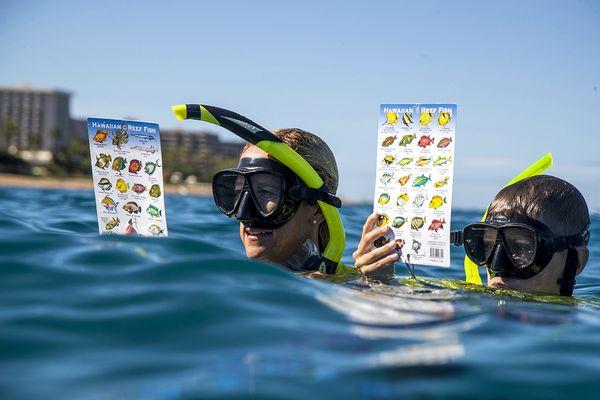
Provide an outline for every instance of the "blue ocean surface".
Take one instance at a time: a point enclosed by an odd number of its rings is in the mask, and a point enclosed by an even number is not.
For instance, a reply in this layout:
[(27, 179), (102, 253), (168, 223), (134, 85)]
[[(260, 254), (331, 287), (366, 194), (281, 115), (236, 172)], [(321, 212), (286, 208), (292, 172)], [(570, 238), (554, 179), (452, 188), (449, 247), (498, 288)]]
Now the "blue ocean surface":
[[(590, 262), (578, 281), (573, 304), (527, 301), (509, 296), (432, 286), (340, 284), (305, 278), (273, 265), (245, 260), (236, 222), (218, 213), (210, 198), (166, 196), (169, 239), (98, 236), (93, 192), (4, 188), (0, 188), (0, 399), (133, 399), (256, 398), (322, 399), (326, 398), (501, 399), (599, 398), (600, 386), (600, 217), (593, 217)], [(349, 265), (364, 221), (371, 211), (369, 206), (343, 206), (342, 211), (348, 242), (344, 259)], [(452, 249), (452, 268), (417, 267), (417, 276), (462, 279), (463, 248)], [(453, 229), (479, 218), (479, 211), (454, 211)], [(397, 274), (406, 275), (405, 269), (399, 264)]]

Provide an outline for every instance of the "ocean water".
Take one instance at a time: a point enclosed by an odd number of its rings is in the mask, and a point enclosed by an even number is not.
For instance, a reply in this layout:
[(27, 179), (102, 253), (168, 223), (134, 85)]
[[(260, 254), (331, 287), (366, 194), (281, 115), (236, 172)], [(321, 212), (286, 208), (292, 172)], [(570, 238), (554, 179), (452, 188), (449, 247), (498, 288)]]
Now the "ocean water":
[[(340, 284), (307, 279), (272, 265), (247, 261), (243, 255), (236, 222), (218, 214), (210, 198), (167, 196), (166, 201), (170, 238), (160, 239), (98, 236), (93, 192), (0, 188), (0, 399), (68, 399), (321, 398), (502, 399), (597, 398), (600, 387), (600, 263), (600, 219), (593, 217), (590, 263), (578, 281), (575, 295), (578, 301), (568, 304), (525, 301), (512, 297), (437, 286), (368, 286), (359, 282)], [(349, 263), (370, 207), (346, 206), (342, 209), (349, 242), (344, 259)], [(462, 248), (453, 249), (451, 269), (417, 267), (417, 275), (433, 278), (462, 279)], [(456, 229), (478, 217), (478, 212), (455, 211), (453, 224)], [(406, 271), (398, 265), (397, 274), (405, 276)]]

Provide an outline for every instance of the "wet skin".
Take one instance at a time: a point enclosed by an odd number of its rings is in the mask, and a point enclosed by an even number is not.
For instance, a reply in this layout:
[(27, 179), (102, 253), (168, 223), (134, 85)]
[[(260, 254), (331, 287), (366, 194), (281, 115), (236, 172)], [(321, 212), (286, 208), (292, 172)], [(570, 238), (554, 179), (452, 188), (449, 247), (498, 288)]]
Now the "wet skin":
[[(555, 253), (549, 264), (538, 274), (528, 279), (522, 279), (498, 277), (491, 278), (488, 272), (487, 277), (488, 281), (487, 285), (491, 287), (512, 289), (512, 290), (550, 294), (560, 294), (560, 286), (556, 280), (562, 277), (568, 250), (564, 250), (559, 252)], [(577, 247), (580, 263), (577, 273), (578, 274), (582, 271), (589, 257), (589, 250), (585, 247)]]
[[(269, 261), (283, 265), (285, 265), (287, 260), (309, 239), (318, 244), (318, 231), (320, 223), (325, 219), (317, 206), (313, 206), (303, 201), (298, 210), (292, 219), (284, 225), (276, 229), (269, 229), (249, 228), (240, 223), (240, 237), (245, 248), (246, 254), (249, 259), (257, 259)], [(247, 157), (258, 158), (269, 158), (267, 153), (255, 146), (250, 146), (241, 156), (241, 158)]]

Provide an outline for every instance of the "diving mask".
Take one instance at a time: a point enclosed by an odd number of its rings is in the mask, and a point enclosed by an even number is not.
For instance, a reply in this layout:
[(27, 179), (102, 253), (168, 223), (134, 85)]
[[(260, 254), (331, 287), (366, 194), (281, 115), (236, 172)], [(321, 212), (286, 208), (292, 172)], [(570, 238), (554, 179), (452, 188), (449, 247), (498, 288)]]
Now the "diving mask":
[(322, 190), (308, 188), (289, 168), (274, 160), (267, 158), (241, 158), (237, 168), (220, 171), (213, 178), (213, 196), (216, 204), (220, 211), (229, 217), (233, 216), (247, 226), (268, 229), (276, 229), (282, 226), (293, 218), (303, 199), (314, 205), (318, 199), (339, 208), (342, 202), (333, 195)]
[(589, 226), (577, 234), (570, 236), (556, 236), (549, 227), (539, 221), (530, 218), (519, 216), (509, 219), (500, 213), (489, 217), (485, 223), (476, 223), (466, 226), (463, 231), (452, 232), (451, 239), (454, 245), (464, 245), (467, 256), (478, 266), (486, 265), (491, 276), (507, 277), (521, 279), (528, 279), (541, 272), (549, 263), (555, 252), (570, 249), (588, 244), (589, 238)]

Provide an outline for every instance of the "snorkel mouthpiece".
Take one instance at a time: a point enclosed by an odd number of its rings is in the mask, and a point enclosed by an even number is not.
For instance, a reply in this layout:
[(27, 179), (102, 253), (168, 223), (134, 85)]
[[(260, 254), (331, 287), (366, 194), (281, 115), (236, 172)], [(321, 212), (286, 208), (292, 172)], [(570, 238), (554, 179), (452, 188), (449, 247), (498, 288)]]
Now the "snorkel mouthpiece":
[(341, 206), (339, 199), (331, 194), (326, 185), (311, 165), (295, 151), (272, 133), (256, 123), (241, 115), (228, 110), (208, 105), (191, 104), (172, 106), (173, 112), (178, 120), (193, 119), (204, 121), (223, 127), (248, 142), (255, 145), (294, 172), (306, 185), (310, 189), (316, 190), (315, 200), (323, 213), (329, 232), (329, 241), (324, 251), (319, 264), (319, 272), (331, 274), (335, 273), (338, 267), (342, 265), (341, 258), (345, 245), (345, 233), (339, 212), (336, 207)]

